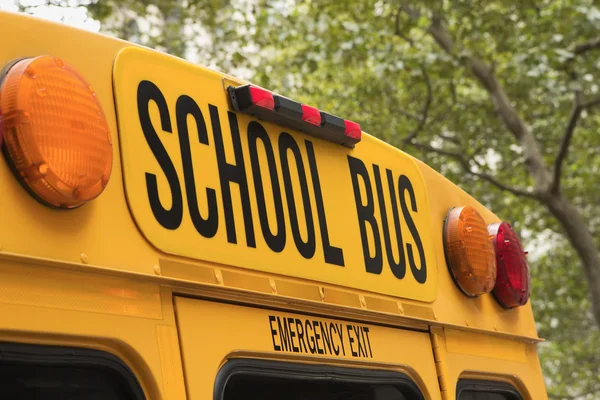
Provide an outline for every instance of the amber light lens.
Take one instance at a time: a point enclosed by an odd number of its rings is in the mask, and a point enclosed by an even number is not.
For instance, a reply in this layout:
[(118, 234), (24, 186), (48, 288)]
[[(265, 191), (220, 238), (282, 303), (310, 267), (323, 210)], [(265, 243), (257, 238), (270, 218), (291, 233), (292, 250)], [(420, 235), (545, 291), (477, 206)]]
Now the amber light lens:
[(447, 217), (445, 227), (445, 250), (448, 266), (455, 281), (460, 288), (466, 295), (473, 297), (491, 292), (494, 287), (496, 279), (496, 258), (490, 234), (487, 229), (487, 225), (479, 213), (471, 206), (452, 208)]
[(496, 250), (498, 275), (496, 284), (493, 293), (496, 298), (501, 305), (506, 308), (513, 308), (527, 304), (530, 294), (530, 277), (526, 254), (523, 249), (519, 238), (510, 225), (505, 222), (488, 225), (488, 232), (494, 236), (493, 242)]
[(13, 169), (24, 186), (44, 204), (59, 208), (75, 208), (99, 196), (109, 181), (112, 167), (112, 141), (106, 118), (94, 91), (86, 80), (72, 67), (56, 57), (40, 56), (17, 61), (8, 71), (2, 82), (0, 93), (0, 122), (3, 126), (5, 152)]

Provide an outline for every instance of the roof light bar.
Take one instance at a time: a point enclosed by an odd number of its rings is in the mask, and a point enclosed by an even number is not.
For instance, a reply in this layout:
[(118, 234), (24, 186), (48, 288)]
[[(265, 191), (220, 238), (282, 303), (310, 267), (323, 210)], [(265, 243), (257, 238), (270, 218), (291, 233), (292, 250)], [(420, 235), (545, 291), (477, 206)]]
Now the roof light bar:
[(361, 140), (362, 132), (358, 123), (352, 122), (324, 112), (317, 109), (300, 103), (252, 85), (244, 85), (237, 87), (229, 86), (227, 89), (232, 106), (236, 111), (256, 116), (261, 119), (294, 129), (327, 141), (334, 142), (352, 148)]

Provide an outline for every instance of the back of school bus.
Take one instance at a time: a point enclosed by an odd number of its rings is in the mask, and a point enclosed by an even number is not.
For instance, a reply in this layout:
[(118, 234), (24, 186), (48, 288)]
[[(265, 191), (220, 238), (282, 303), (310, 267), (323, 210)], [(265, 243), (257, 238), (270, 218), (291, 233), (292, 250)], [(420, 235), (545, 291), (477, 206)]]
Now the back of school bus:
[(16, 14), (0, 13), (0, 26), (6, 34), (0, 48), (0, 120), (3, 153), (0, 162), (0, 389), (5, 399), (360, 399), (371, 400), (446, 399), (547, 399), (536, 350), (538, 339), (530, 306), (528, 266), (519, 240), (512, 229), (456, 186), (419, 161), (363, 132), (350, 116), (338, 116), (225, 75), (129, 43)]

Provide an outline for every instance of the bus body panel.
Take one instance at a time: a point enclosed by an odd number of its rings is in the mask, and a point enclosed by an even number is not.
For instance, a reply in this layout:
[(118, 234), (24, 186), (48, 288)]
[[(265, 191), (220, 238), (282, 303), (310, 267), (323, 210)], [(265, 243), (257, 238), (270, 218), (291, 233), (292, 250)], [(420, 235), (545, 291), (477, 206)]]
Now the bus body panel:
[[(433, 353), (424, 351), (430, 347), (429, 333), (396, 329), (366, 324), (360, 322), (326, 318), (280, 311), (268, 310), (176, 297), (175, 302), (189, 400), (204, 399), (211, 397), (216, 375), (225, 362), (232, 359), (247, 358), (306, 363), (320, 363), (357, 368), (401, 371), (411, 378), (418, 386), (427, 399), (440, 399)], [(198, 343), (207, 343), (205, 347), (199, 347)]]
[(149, 399), (185, 399), (185, 391), (171, 291), (162, 288), (157, 284), (137, 282), (130, 279), (58, 269), (40, 261), (33, 263), (8, 262), (0, 260), (0, 342), (10, 342), (93, 349), (101, 350), (115, 355), (128, 365), (135, 374)]

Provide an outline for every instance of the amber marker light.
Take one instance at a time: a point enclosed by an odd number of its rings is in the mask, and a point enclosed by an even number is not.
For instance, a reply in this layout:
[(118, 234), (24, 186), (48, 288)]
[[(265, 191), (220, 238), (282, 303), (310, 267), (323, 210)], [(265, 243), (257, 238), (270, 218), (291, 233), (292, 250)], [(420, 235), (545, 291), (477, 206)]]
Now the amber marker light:
[(479, 213), (471, 206), (452, 208), (448, 214), (445, 224), (444, 235), (444, 241), (445, 251), (448, 267), (457, 285), (467, 296), (475, 297), (492, 291), (495, 284), (497, 271), (496, 258), (492, 241), (492, 237), (488, 232), (487, 225)]
[(106, 119), (95, 92), (86, 80), (71, 66), (58, 58), (50, 56), (21, 59), (10, 67), (3, 78), (0, 89), (0, 123), (3, 133), (3, 150), (10, 165), (23, 186), (35, 197), (44, 204), (56, 208), (75, 208), (99, 196), (109, 182), (112, 166), (112, 140)]

